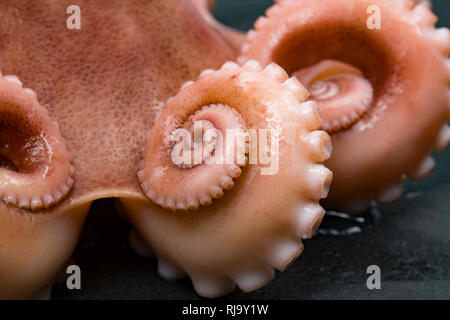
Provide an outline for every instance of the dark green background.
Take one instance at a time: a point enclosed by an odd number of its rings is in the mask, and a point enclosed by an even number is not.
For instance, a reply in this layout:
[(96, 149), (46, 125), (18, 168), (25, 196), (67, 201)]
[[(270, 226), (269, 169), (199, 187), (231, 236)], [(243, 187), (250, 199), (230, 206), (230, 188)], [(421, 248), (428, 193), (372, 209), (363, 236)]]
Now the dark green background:
[[(450, 299), (450, 147), (443, 154), (434, 154), (437, 164), (435, 171), (428, 178), (416, 183), (407, 182), (405, 196), (395, 203), (380, 206), (364, 216), (365, 222), (361, 223), (342, 220), (327, 216), (321, 228), (320, 234), (333, 229), (342, 231), (355, 226), (360, 227), (362, 232), (346, 236), (319, 235), (305, 242), (305, 252), (285, 273), (278, 273), (274, 281), (264, 288), (250, 294), (244, 294), (238, 290), (224, 299), (236, 298), (243, 299), (398, 299)], [(75, 253), (75, 258), (82, 271), (82, 291), (68, 291), (63, 283), (53, 289), (53, 299), (198, 299), (188, 279), (167, 283), (157, 275), (155, 260), (149, 260), (136, 256), (127, 244), (130, 227), (115, 215), (111, 200), (102, 200), (94, 203), (79, 245)], [(271, 0), (221, 0), (214, 12), (218, 19), (225, 24), (244, 30), (249, 29), (255, 19), (271, 5)], [(366, 288), (366, 268), (373, 263), (381, 267), (382, 289), (373, 291)], [(450, 23), (450, 0), (436, 0), (434, 8), (440, 19), (438, 25), (448, 27)]]

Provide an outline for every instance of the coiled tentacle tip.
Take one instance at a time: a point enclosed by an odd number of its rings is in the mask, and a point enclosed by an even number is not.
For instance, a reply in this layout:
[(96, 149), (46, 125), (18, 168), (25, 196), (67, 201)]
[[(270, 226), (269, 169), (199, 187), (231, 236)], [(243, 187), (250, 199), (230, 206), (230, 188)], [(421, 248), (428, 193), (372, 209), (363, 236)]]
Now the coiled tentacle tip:
[[(146, 216), (137, 226), (151, 244), (159, 260), (158, 271), (163, 278), (176, 279), (185, 274), (189, 275), (198, 294), (207, 297), (215, 297), (229, 293), (237, 286), (246, 292), (258, 289), (272, 280), (275, 274), (274, 269), (285, 270), (303, 251), (302, 239), (312, 238), (323, 218), (324, 210), (318, 201), (327, 196), (332, 177), (332, 172), (322, 164), (330, 157), (332, 149), (330, 136), (321, 129), (322, 121), (317, 103), (308, 99), (308, 91), (295, 77), (291, 77), (278, 65), (270, 64), (263, 68), (259, 62), (250, 60), (242, 65), (227, 61), (218, 71), (208, 70), (202, 72), (198, 80), (184, 85), (167, 105), (149, 135), (138, 177), (143, 191), (154, 204), (137, 209), (131, 205), (130, 215)], [(169, 211), (191, 211), (186, 214)], [(159, 241), (162, 236), (169, 241)]]
[[(205, 206), (211, 205), (213, 200), (223, 197), (224, 191), (232, 188), (234, 184), (233, 180), (241, 174), (240, 166), (246, 165), (246, 147), (244, 139), (234, 150), (234, 142), (226, 135), (235, 134), (245, 136), (245, 123), (241, 116), (231, 107), (221, 104), (210, 104), (199, 109), (189, 116), (185, 122), (178, 128), (173, 128), (163, 134), (170, 136), (170, 143), (165, 157), (148, 154), (149, 158), (145, 159), (143, 168), (138, 174), (142, 189), (150, 199), (167, 209), (184, 211), (185, 210), (196, 210), (200, 205)], [(164, 166), (167, 175), (177, 183), (181, 179), (187, 179), (192, 188), (187, 189), (183, 185), (164, 188), (159, 187), (167, 184), (167, 176), (161, 176), (157, 170)], [(233, 152), (233, 160), (227, 157)], [(155, 137), (151, 135), (148, 140), (152, 141)], [(187, 85), (183, 85), (181, 90), (186, 89)], [(179, 175), (179, 180), (175, 177)]]

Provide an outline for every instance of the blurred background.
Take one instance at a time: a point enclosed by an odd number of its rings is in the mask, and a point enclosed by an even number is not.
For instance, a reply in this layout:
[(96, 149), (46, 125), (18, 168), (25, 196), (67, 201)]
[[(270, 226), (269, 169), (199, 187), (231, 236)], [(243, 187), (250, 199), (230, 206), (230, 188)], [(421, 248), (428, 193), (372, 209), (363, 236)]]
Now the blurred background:
[[(442, 153), (433, 155), (436, 160), (436, 168), (430, 176), (418, 182), (406, 181), (406, 190), (401, 200), (391, 204), (375, 206), (362, 217), (355, 219), (342, 219), (332, 213), (327, 215), (318, 233), (313, 239), (305, 241), (305, 252), (286, 272), (278, 273), (274, 281), (264, 288), (249, 294), (244, 294), (238, 290), (224, 299), (446, 299), (450, 298), (450, 147)], [(114, 214), (113, 200), (105, 199), (94, 203), (80, 242), (75, 254), (75, 261), (82, 269), (82, 290), (68, 291), (64, 283), (54, 287), (52, 299), (199, 299), (188, 278), (173, 283), (161, 279), (156, 273), (156, 261), (138, 257), (128, 245), (129, 226)], [(251, 28), (255, 20), (273, 3), (269, 0), (219, 0), (213, 12), (217, 19), (226, 25), (245, 31)], [(434, 0), (434, 10), (439, 17), (438, 27), (450, 27), (450, 0)], [(381, 266), (382, 290), (368, 290), (366, 285), (368, 265)]]

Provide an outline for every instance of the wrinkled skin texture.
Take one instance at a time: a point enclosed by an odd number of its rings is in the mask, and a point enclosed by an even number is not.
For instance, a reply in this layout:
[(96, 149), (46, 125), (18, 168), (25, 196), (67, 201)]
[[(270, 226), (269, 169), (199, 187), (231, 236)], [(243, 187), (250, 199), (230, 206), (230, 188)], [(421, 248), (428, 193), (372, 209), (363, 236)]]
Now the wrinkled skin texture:
[(0, 202), (0, 298), (32, 298), (47, 288), (69, 259), (76, 245), (91, 202), (97, 198), (120, 197), (149, 201), (140, 190), (136, 173), (147, 132), (152, 126), (166, 99), (177, 91), (181, 83), (198, 75), (205, 68), (216, 68), (234, 56), (233, 51), (198, 15), (191, 3), (175, 0), (153, 1), (78, 1), (81, 11), (81, 30), (68, 30), (66, 26), (66, 8), (73, 3), (69, 1), (10, 1), (0, 2), (0, 69), (4, 75), (17, 75), (25, 86), (34, 90), (41, 105), (48, 108), (51, 118), (57, 121), (67, 149), (73, 156), (72, 164), (75, 168), (74, 185), (63, 201), (48, 209), (31, 212)]

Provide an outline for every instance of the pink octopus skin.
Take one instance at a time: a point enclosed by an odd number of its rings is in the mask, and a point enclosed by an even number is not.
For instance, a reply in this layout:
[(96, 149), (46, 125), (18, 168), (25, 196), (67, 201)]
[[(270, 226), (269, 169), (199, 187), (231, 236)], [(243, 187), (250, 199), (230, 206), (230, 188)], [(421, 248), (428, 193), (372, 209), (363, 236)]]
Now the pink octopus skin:
[[(278, 65), (272, 64), (263, 69), (255, 60), (240, 66), (228, 61), (235, 58), (234, 51), (221, 36), (202, 19), (188, 0), (122, 1), (78, 1), (81, 12), (81, 30), (67, 30), (65, 12), (71, 1), (9, 1), (0, 2), (0, 68), (4, 75), (0, 80), (0, 101), (1, 125), (14, 134), (0, 135), (0, 220), (0, 298), (24, 298), (41, 297), (46, 294), (59, 273), (70, 261), (92, 201), (101, 198), (114, 197), (120, 199), (119, 212), (137, 229), (130, 234), (130, 242), (138, 254), (158, 257), (158, 272), (166, 278), (176, 278), (186, 273), (190, 276), (198, 293), (208, 297), (226, 294), (238, 284), (245, 291), (255, 290), (272, 279), (275, 269), (284, 270), (303, 250), (301, 239), (311, 237), (325, 214), (318, 201), (326, 196), (333, 175), (322, 163), (331, 155), (331, 140), (326, 132), (318, 130), (322, 122), (315, 102), (306, 102), (309, 92), (294, 78), (290, 78)], [(249, 164), (220, 166), (205, 170), (202, 164), (191, 167), (170, 162), (170, 145), (166, 143), (175, 129), (184, 125), (188, 128), (194, 118), (222, 130), (238, 127), (244, 130), (255, 128), (274, 128), (281, 132), (279, 171), (273, 175), (259, 175), (260, 166)], [(199, 186), (190, 193), (172, 190), (180, 181)], [(27, 193), (16, 195), (17, 186), (25, 186)], [(9, 181), (3, 177), (16, 175), (17, 180)], [(252, 146), (245, 144), (245, 157)], [(196, 83), (184, 81), (197, 78), (204, 69)]]
[[(450, 71), (450, 34), (447, 28), (434, 29), (437, 17), (430, 11), (428, 2), (408, 0), (364, 0), (358, 1), (336, 0), (280, 0), (255, 22), (255, 30), (249, 31), (238, 61), (242, 63), (249, 59), (255, 59), (263, 64), (274, 62), (283, 67), (289, 74), (297, 77), (311, 92), (311, 99), (317, 100), (324, 120), (323, 129), (332, 134), (334, 154), (325, 164), (335, 173), (329, 196), (324, 203), (327, 208), (339, 209), (351, 213), (360, 213), (368, 207), (372, 199), (382, 202), (393, 201), (402, 195), (402, 183), (405, 178), (421, 179), (433, 170), (434, 162), (430, 155), (431, 150), (443, 151), (450, 141), (450, 129), (447, 124), (450, 118), (450, 97), (449, 93)], [(369, 15), (366, 9), (375, 5), (380, 9), (381, 29), (368, 29), (367, 22)]]
[[(64, 146), (72, 156), (74, 186), (64, 185), (62, 190), (68, 193), (63, 200), (55, 188), (57, 202), (46, 208), (33, 210), (0, 201), (0, 298), (32, 298), (47, 290), (69, 259), (76, 245), (91, 202), (97, 198), (118, 197), (149, 201), (141, 191), (137, 176), (137, 169), (147, 132), (153, 125), (167, 98), (177, 92), (181, 83), (198, 75), (203, 69), (220, 66), (223, 62), (234, 57), (233, 51), (206, 23), (198, 19), (194, 8), (185, 1), (168, 0), (160, 1), (79, 1), (82, 22), (81, 30), (68, 30), (66, 26), (66, 10), (72, 1), (11, 1), (0, 2), (0, 69), (4, 75), (0, 82), (2, 119), (9, 109), (15, 117), (9, 132), (18, 132), (41, 143), (40, 133), (54, 141), (50, 145), (61, 146), (61, 152), (47, 152), (59, 175), (42, 178), (42, 183), (30, 185), (27, 192), (36, 195), (44, 188), (61, 186), (56, 181), (63, 178), (69, 167), (64, 155)], [(8, 163), (18, 161), (19, 149), (4, 153), (5, 146), (21, 148), (11, 136), (1, 138), (0, 193), (4, 196), (12, 192), (12, 186), (3, 179)], [(42, 154), (35, 155), (32, 148), (25, 147), (25, 155), (42, 164)], [(25, 116), (34, 108), (42, 120)], [(33, 176), (33, 171), (16, 181), (20, 183)], [(34, 90), (22, 89), (21, 82)], [(58, 122), (59, 130), (50, 118)]]

